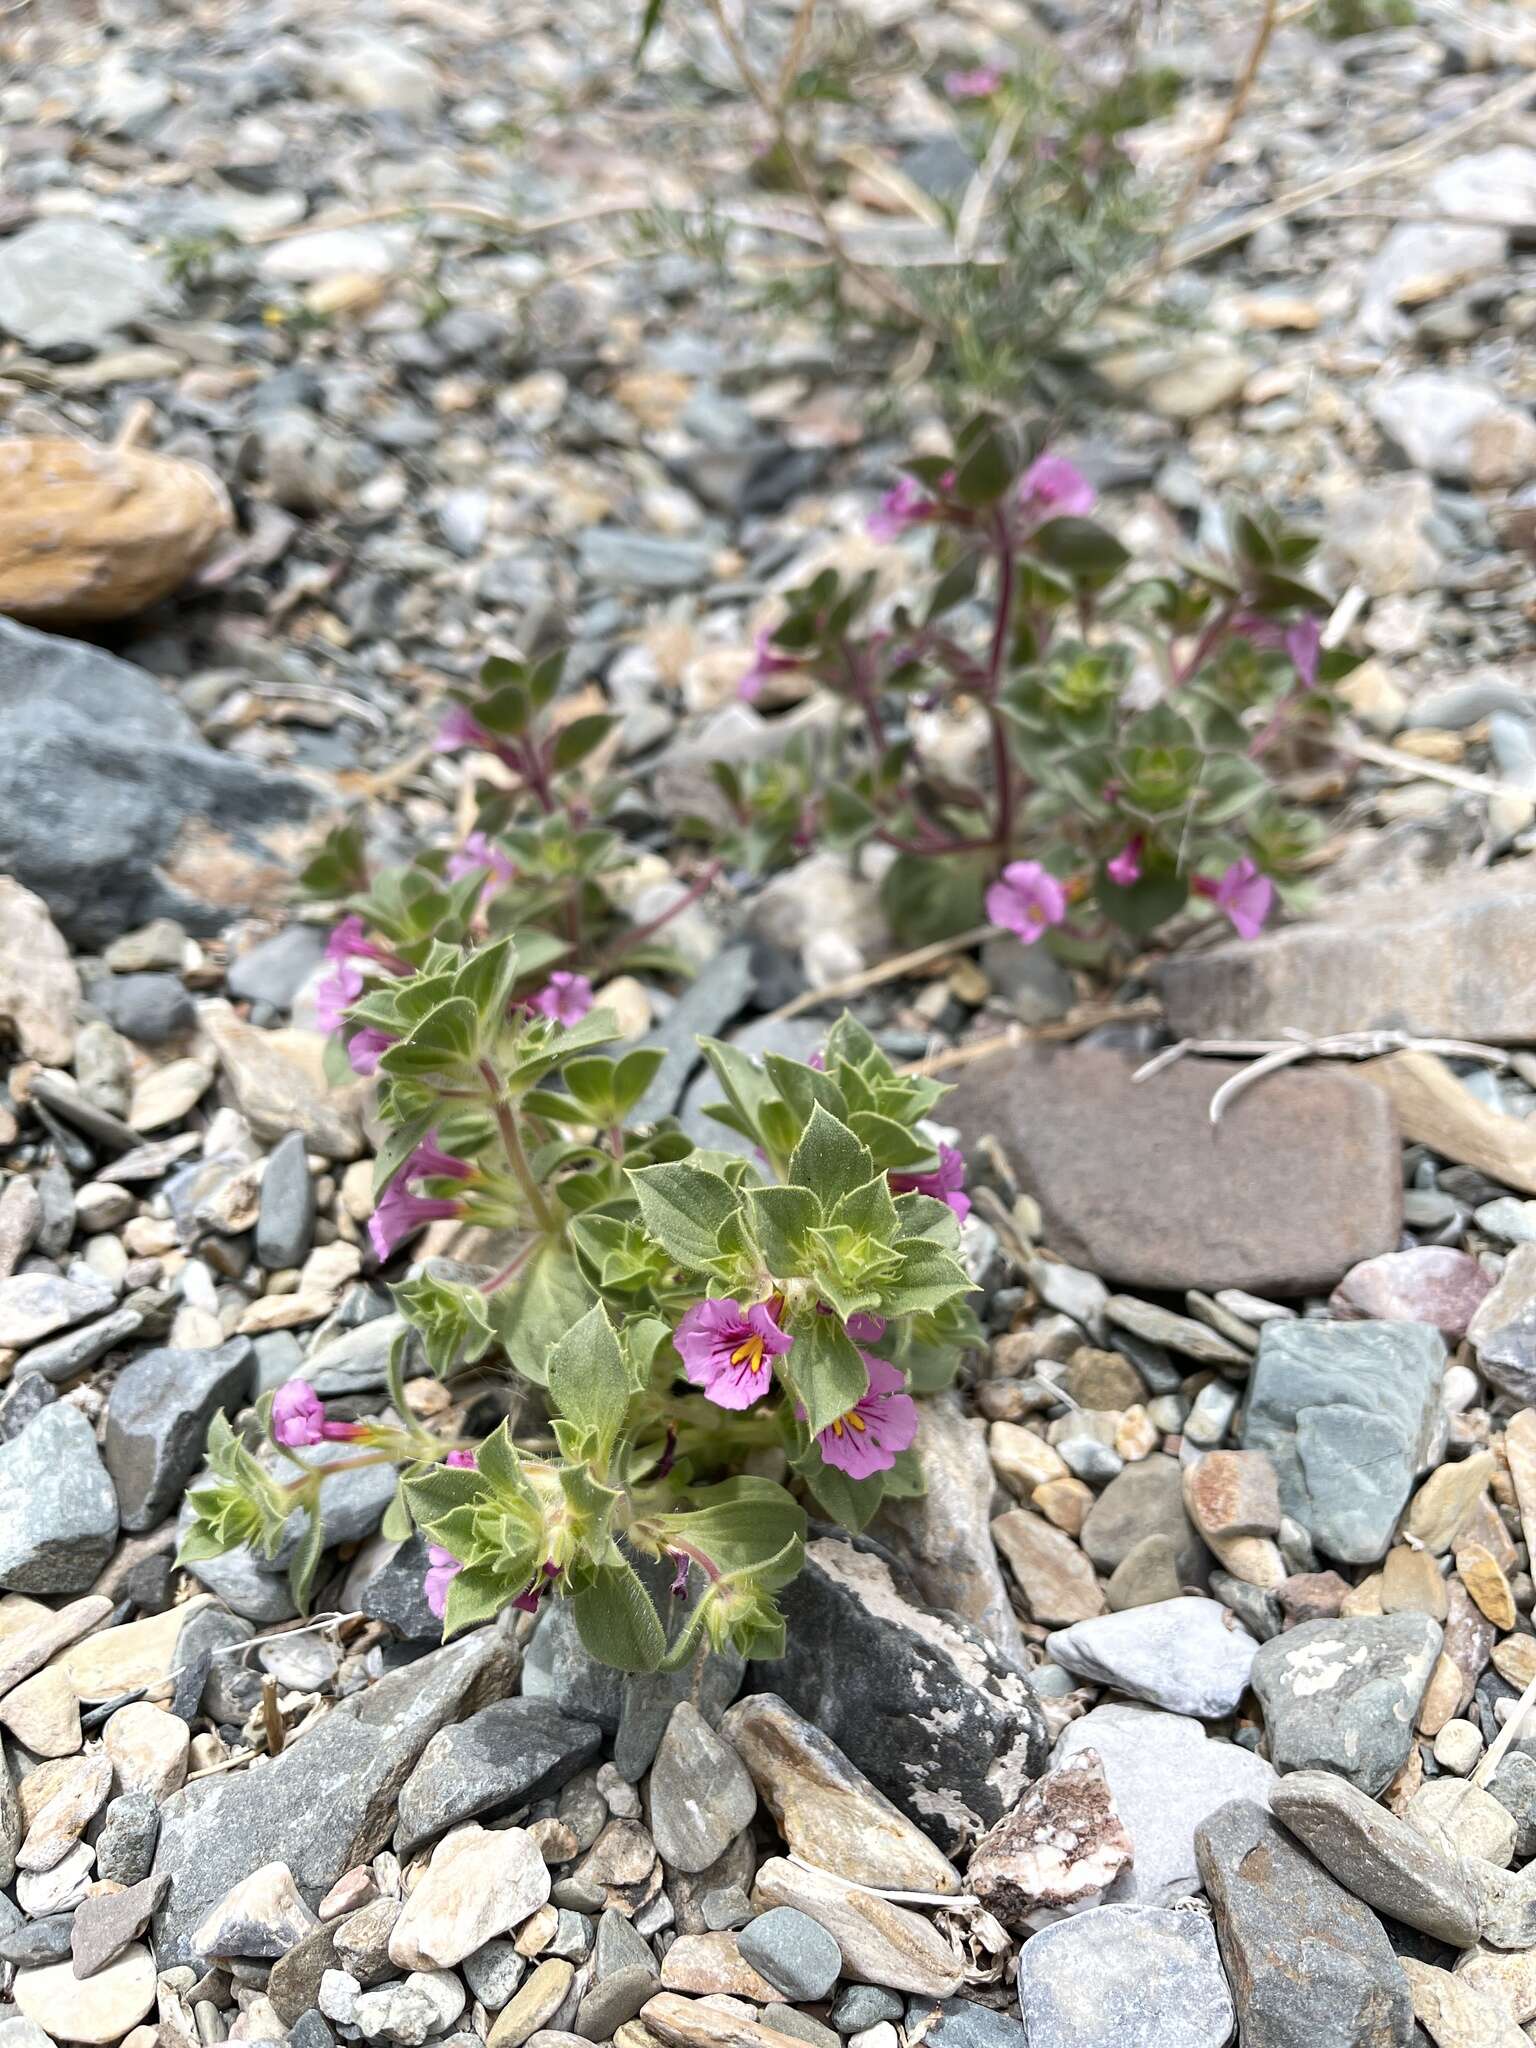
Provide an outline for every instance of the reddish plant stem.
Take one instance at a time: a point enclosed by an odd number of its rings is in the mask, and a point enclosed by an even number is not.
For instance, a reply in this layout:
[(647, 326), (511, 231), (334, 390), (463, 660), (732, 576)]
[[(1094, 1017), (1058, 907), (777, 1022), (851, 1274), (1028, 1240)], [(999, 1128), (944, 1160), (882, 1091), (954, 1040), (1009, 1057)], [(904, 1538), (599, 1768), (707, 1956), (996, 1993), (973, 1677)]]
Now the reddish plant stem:
[(516, 1252), (506, 1265), (479, 1285), (479, 1291), (485, 1294), (494, 1293), (514, 1277), (538, 1246), (539, 1240), (531, 1237), (528, 1242)]
[(1196, 675), (1230, 628), (1235, 612), (1235, 606), (1231, 602), (1221, 605), (1198, 637), (1186, 661), (1174, 671), (1174, 687), (1180, 687)]
[(594, 965), (600, 972), (629, 950), (653, 935), (703, 896), (724, 868), (723, 858), (712, 861), (682, 896), (666, 910), (641, 925), (633, 927), (600, 953)]

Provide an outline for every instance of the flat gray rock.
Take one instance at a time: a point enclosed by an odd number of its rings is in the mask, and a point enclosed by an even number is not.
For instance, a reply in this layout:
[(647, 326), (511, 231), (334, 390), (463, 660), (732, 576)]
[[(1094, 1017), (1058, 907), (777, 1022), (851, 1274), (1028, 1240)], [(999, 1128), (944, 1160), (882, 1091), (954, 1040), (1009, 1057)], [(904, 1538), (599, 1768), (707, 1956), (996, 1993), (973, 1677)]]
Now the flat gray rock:
[(84, 1414), (72, 1405), (57, 1401), (38, 1412), (18, 1436), (0, 1445), (0, 1586), (12, 1591), (35, 1594), (78, 1593), (88, 1589), (112, 1554), (119, 1523), (116, 1494), (97, 1450), (94, 1430)]
[(187, 1481), (202, 1462), (208, 1427), (215, 1413), (237, 1408), (247, 1396), (255, 1363), (249, 1339), (237, 1336), (215, 1350), (154, 1349), (135, 1358), (115, 1380), (108, 1402), (104, 1458), (115, 1487), (123, 1526), (133, 1532), (151, 1529), (176, 1509)]
[(1409, 1755), (1417, 1713), (1442, 1645), (1443, 1629), (1426, 1615), (1405, 1614), (1346, 1617), (1304, 1623), (1261, 1646), (1252, 1666), (1252, 1686), (1263, 1708), (1271, 1758), (1279, 1772), (1331, 1770), (1373, 1798), (1383, 1792)]
[(1439, 1393), (1446, 1362), (1445, 1344), (1437, 1331), (1421, 1323), (1293, 1321), (1265, 1323), (1246, 1401), (1243, 1446), (1268, 1451), (1276, 1467), (1284, 1511), (1299, 1521), (1326, 1555), (1350, 1563), (1373, 1563), (1384, 1557), (1398, 1518), (1427, 1456), (1439, 1413)]
[(1134, 1845), (1133, 1861), (1108, 1886), (1103, 1902), (1166, 1905), (1201, 1889), (1193, 1842), (1197, 1826), (1220, 1806), (1239, 1796), (1264, 1803), (1277, 1779), (1272, 1764), (1246, 1747), (1209, 1736), (1198, 1719), (1160, 1711), (1147, 1705), (1115, 1702), (1097, 1707), (1062, 1731), (1051, 1760), (1056, 1768), (1083, 1749), (1097, 1751), (1116, 1807)]
[(0, 326), (29, 348), (97, 351), (117, 333), (167, 302), (167, 287), (158, 267), (117, 229), (89, 218), (60, 218), (40, 222), (0, 245)]
[(1258, 1643), (1219, 1602), (1199, 1597), (1182, 1597), (1095, 1617), (1050, 1634), (1045, 1641), (1049, 1656), (1072, 1672), (1176, 1713), (1218, 1720), (1233, 1711), (1247, 1686)]
[(1226, 2048), (1232, 2037), (1234, 2009), (1210, 1921), (1199, 1913), (1129, 1905), (1104, 1905), (1064, 1919), (1034, 1935), (1023, 1948), (1019, 1961), (1018, 1998), (1029, 2048), (1196, 2048)]
[(171, 1874), (172, 1894), (156, 1918), (154, 1947), (161, 1969), (193, 1960), (191, 1933), (236, 1884), (267, 1863), (286, 1862), (303, 1897), (312, 1906), (346, 1870), (382, 1850), (394, 1829), (400, 1792), (429, 1740), (440, 1728), (508, 1691), (515, 1666), (498, 1629), (485, 1629), (396, 1671), (342, 1704), (311, 1731), (258, 1770), (202, 1779), (173, 1794), (162, 1808), (156, 1868)]
[(436, 1836), (465, 1821), (490, 1819), (556, 1792), (598, 1751), (602, 1731), (592, 1722), (568, 1717), (546, 1700), (523, 1698), (497, 1701), (431, 1737), (400, 1795), (395, 1847), (404, 1858)]
[(1459, 1863), (1442, 1854), (1418, 1830), (1332, 1772), (1301, 1771), (1279, 1780), (1270, 1792), (1270, 1810), (1350, 1893), (1392, 1918), (1458, 1948), (1469, 1948), (1479, 1939), (1480, 1910), (1477, 1890)]
[(1222, 1959), (1235, 1995), (1243, 2048), (1409, 2048), (1415, 2037), (1412, 1999), (1406, 1978), (1375, 1914), (1339, 1886), (1257, 1803), (1237, 1799), (1203, 1822), (1196, 1835), (1199, 1866), (1213, 1908)]

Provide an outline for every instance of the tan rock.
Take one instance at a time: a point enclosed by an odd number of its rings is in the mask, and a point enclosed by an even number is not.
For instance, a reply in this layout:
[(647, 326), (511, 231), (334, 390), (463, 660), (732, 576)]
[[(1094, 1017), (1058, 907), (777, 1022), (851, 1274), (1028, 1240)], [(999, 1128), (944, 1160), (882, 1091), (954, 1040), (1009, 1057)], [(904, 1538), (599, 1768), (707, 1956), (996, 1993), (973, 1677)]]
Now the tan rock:
[(236, 1104), (258, 1139), (274, 1143), (294, 1128), (302, 1132), (308, 1147), (328, 1159), (344, 1161), (355, 1159), (364, 1147), (359, 1119), (362, 1087), (335, 1089), (326, 1079), (324, 1064), (326, 1038), (320, 1033), (293, 1027), (265, 1031), (242, 1021), (223, 1003), (203, 1004), (199, 1017), (219, 1054), (223, 1070)]
[(1382, 1573), (1381, 1608), (1384, 1614), (1405, 1612), (1426, 1614), (1439, 1621), (1446, 1619), (1448, 1604), (1445, 1583), (1430, 1552), (1400, 1546), (1391, 1550), (1384, 1561)]
[[(0, 1029), (14, 1039), (23, 1054), (52, 1067), (68, 1067), (74, 1056), (77, 1025), (75, 1013), (82, 996), (81, 985), (66, 943), (54, 925), (45, 902), (8, 877), (0, 876)], [(5, 584), (4, 537), (9, 509), (0, 491), (0, 591)], [(15, 442), (0, 442), (0, 476), (7, 451)]]
[(1382, 1601), (1383, 1573), (1375, 1571), (1358, 1583), (1340, 1603), (1339, 1612), (1341, 1616), (1379, 1615), (1383, 1612)]
[(1083, 1481), (1071, 1475), (1064, 1478), (1050, 1480), (1035, 1488), (1030, 1498), (1032, 1506), (1052, 1524), (1074, 1537), (1079, 1535), (1096, 1499), (1092, 1489)]
[(1513, 1859), (1517, 1834), (1515, 1818), (1489, 1793), (1474, 1783), (1443, 1777), (1425, 1781), (1408, 1800), (1404, 1818), (1434, 1845), (1450, 1857), (1475, 1856), (1500, 1868), (1508, 1868)]
[(1161, 1440), (1159, 1433), (1142, 1404), (1137, 1403), (1122, 1411), (1120, 1423), (1115, 1432), (1114, 1447), (1118, 1455), (1127, 1463), (1139, 1462), (1157, 1449)]
[(1475, 1543), (1485, 1548), (1506, 1574), (1516, 1570), (1518, 1559), (1515, 1545), (1503, 1516), (1496, 1507), (1487, 1491), (1477, 1498), (1456, 1531), (1456, 1544)]
[(1522, 1634), (1511, 1634), (1494, 1645), (1490, 1660), (1501, 1677), (1522, 1692), (1536, 1677), (1536, 1638)]
[[(640, 2019), (651, 2033), (672, 2048), (797, 2048), (798, 2038), (760, 2024), (753, 2013), (734, 2014), (702, 2001), (663, 1991), (652, 1997), (641, 2010)], [(499, 2040), (494, 2028), (487, 2048), (517, 2048), (512, 2040)]]
[(75, 1755), (81, 1749), (82, 1739), (78, 1702), (72, 1687), (60, 1669), (53, 1667), (38, 1671), (0, 1697), (0, 1723), (25, 1747), (39, 1757), (56, 1758)]
[(1068, 1476), (1068, 1468), (1056, 1450), (1032, 1430), (1015, 1423), (999, 1421), (992, 1424), (988, 1436), (988, 1448), (994, 1470), (1004, 1486), (1022, 1500), (1029, 1500), (1037, 1487)]
[(1268, 1591), (1278, 1588), (1288, 1578), (1288, 1569), (1278, 1545), (1270, 1539), (1259, 1537), (1245, 1537), (1228, 1540), (1214, 1547), (1221, 1563), (1232, 1576), (1244, 1582)]
[[(846, 1977), (925, 1997), (945, 1998), (955, 1994), (964, 1978), (963, 1960), (927, 1919), (914, 1912), (861, 1889), (850, 1888), (833, 1877), (773, 1857), (759, 1869), (751, 1898), (759, 1911), (778, 1905), (794, 1906), (821, 1924), (839, 1945)], [(649, 2025), (649, 2006), (641, 2012)]]
[(0, 444), (0, 612), (37, 625), (60, 626), (127, 618), (172, 594), (205, 559), (233, 524), (228, 494), (213, 473), (191, 462), (144, 451), (108, 448), (66, 438), (20, 436)]
[(1065, 1626), (1105, 1613), (1105, 1601), (1090, 1559), (1066, 1533), (1025, 1509), (1014, 1509), (991, 1522), (993, 1540), (1005, 1557), (1035, 1620), (1047, 1626)]
[(1518, 1618), (1514, 1598), (1505, 1574), (1488, 1550), (1479, 1543), (1464, 1543), (1456, 1551), (1456, 1570), (1464, 1586), (1482, 1613), (1501, 1630), (1509, 1631), (1515, 1628)]
[(1458, 1958), (1452, 1973), (1454, 1977), (1503, 2010), (1519, 2025), (1536, 2018), (1536, 1951), (1506, 1953), (1480, 1947), (1465, 1952)]
[(118, 1791), (148, 1791), (159, 1801), (181, 1786), (186, 1776), (189, 1741), (188, 1725), (178, 1717), (150, 1703), (143, 1701), (124, 1706), (111, 1716), (102, 1732), (103, 1747), (115, 1770)]
[(195, 1930), (191, 1943), (196, 1954), (209, 1957), (273, 1960), (286, 1955), (317, 1928), (317, 1918), (300, 1895), (291, 1871), (284, 1862), (275, 1861), (262, 1866), (238, 1882), (213, 1905)]
[(181, 1057), (146, 1071), (135, 1086), (127, 1120), (132, 1129), (141, 1133), (151, 1133), (181, 1122), (205, 1093), (213, 1077), (212, 1067), (193, 1057)]
[(12, 1994), (22, 2014), (43, 2029), (48, 2038), (100, 2048), (119, 2041), (149, 2013), (155, 2001), (156, 1971), (149, 1949), (136, 1943), (115, 1961), (85, 1980), (75, 1978), (71, 1961), (18, 1972)]
[(663, 1959), (660, 1982), (663, 1990), (700, 1995), (722, 1993), (764, 2004), (775, 2002), (781, 1994), (742, 1957), (735, 1935), (726, 1931), (679, 1935)]
[(1459, 1462), (1440, 1465), (1419, 1488), (1410, 1503), (1402, 1523), (1403, 1532), (1437, 1555), (1451, 1549), (1458, 1530), (1493, 1476), (1495, 1461), (1490, 1453), (1480, 1451)]
[(1520, 1514), (1524, 1539), (1531, 1555), (1536, 1557), (1536, 1410), (1526, 1408), (1509, 1419), (1503, 1439), (1503, 1446)]
[(487, 2048), (521, 2048), (531, 2035), (546, 2027), (559, 2010), (570, 1990), (575, 1972), (570, 1961), (550, 1957), (529, 1974), (497, 2019), (487, 2039)]
[(472, 1822), (451, 1832), (436, 1847), (427, 1870), (410, 1894), (389, 1938), (389, 1956), (398, 1967), (408, 1971), (452, 1968), (487, 1941), (517, 1927), (550, 1898), (550, 1874), (536, 1846), (521, 1827), (491, 1832)]
[(1438, 1657), (1420, 1706), (1416, 1724), (1420, 1733), (1430, 1739), (1436, 1738), (1459, 1711), (1465, 1686), (1464, 1674), (1451, 1657), (1442, 1652)]
[(23, 1796), (22, 1810), (28, 1817), (27, 1833), (15, 1858), (18, 1870), (37, 1873), (50, 1871), (68, 1855), (109, 1796), (112, 1779), (110, 1762), (100, 1752), (87, 1756), (65, 1758), (41, 1767), (23, 1782), (23, 1794), (45, 1770), (58, 1773), (48, 1797), (39, 1807)]
[(802, 1718), (773, 1693), (759, 1693), (740, 1700), (723, 1717), (720, 1732), (736, 1749), (792, 1852), (814, 1866), (851, 1881), (885, 1888), (957, 1893), (963, 1889), (959, 1873), (930, 1840), (877, 1789), (820, 1730)]
[(57, 1660), (81, 1702), (106, 1702), (165, 1682), (173, 1670), (177, 1641), (188, 1618), (212, 1604), (213, 1595), (201, 1594), (159, 1614), (103, 1631), (76, 1644)]
[(1262, 1451), (1214, 1450), (1184, 1468), (1182, 1478), (1185, 1507), (1195, 1527), (1213, 1549), (1218, 1543), (1241, 1537), (1273, 1537), (1279, 1529), (1281, 1513), (1276, 1470), (1268, 1454)]
[(1410, 1986), (1415, 2017), (1439, 2048), (1531, 2048), (1523, 2033), (1498, 2004), (1466, 1980), (1406, 1955), (1398, 1959)]

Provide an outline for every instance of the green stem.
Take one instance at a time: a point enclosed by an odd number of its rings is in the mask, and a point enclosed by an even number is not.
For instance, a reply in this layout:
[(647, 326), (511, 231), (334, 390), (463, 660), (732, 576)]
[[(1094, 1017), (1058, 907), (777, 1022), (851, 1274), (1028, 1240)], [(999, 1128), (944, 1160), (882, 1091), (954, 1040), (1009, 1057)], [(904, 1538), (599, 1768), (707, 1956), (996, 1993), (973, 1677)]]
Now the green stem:
[(522, 1191), (539, 1230), (547, 1234), (553, 1234), (555, 1220), (533, 1174), (522, 1143), (515, 1115), (503, 1096), (499, 1078), (488, 1059), (480, 1062), (480, 1074), (486, 1085), (509, 1165)]

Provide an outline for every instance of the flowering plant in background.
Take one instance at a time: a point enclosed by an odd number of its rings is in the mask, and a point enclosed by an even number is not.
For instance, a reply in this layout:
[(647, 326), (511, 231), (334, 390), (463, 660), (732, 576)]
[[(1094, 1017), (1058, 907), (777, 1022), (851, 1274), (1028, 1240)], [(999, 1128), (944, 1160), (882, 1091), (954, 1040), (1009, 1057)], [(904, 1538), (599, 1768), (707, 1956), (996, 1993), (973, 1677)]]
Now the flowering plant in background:
[[(1321, 645), (1328, 600), (1300, 579), (1314, 539), (1242, 513), (1227, 519), (1227, 554), (1168, 575), (1137, 575), (1126, 547), (1093, 515), (1097, 496), (1084, 472), (1061, 454), (1015, 444), (984, 416), (959, 434), (952, 453), (913, 460), (870, 522), (878, 540), (931, 534), (933, 563), (926, 596), (877, 614), (872, 575), (845, 582), (830, 568), (787, 596), (784, 614), (758, 647), (762, 674), (793, 667), (845, 700), (847, 718), (818, 754), (803, 740), (772, 765), (714, 771), (732, 818), (722, 838), (743, 865), (774, 866), (811, 841), (851, 850), (871, 843), (892, 850), (882, 887), (896, 932), (912, 944), (953, 935), (983, 921), (1086, 965), (1106, 956), (1116, 931), (1136, 941), (1187, 910), (1225, 918), (1241, 937), (1255, 936), (1287, 893), (1295, 896), (1318, 828), (1283, 802), (1274, 785), (1300, 737), (1326, 734), (1330, 686), (1355, 666), (1353, 656)], [(943, 720), (970, 721), (983, 740), (975, 775), (960, 776), (929, 753), (930, 739)]]
[(296, 1592), (306, 1596), (323, 1549), (322, 1487), (328, 1473), (360, 1464), (390, 1463), (400, 1479), (386, 1534), (419, 1529), (427, 1542), (424, 1594), (451, 1633), (500, 1612), (566, 1599), (591, 1651), (625, 1670), (680, 1666), (703, 1642), (765, 1657), (781, 1651), (784, 1626), (773, 1596), (800, 1568), (807, 1506), (860, 1529), (887, 1495), (917, 1492), (915, 1395), (946, 1385), (979, 1329), (965, 1302), (971, 1285), (958, 1258), (965, 1162), (928, 1124), (944, 1085), (896, 1072), (870, 1035), (846, 1015), (832, 1029), (816, 1066), (702, 1040), (724, 1098), (709, 1112), (751, 1152), (696, 1149), (671, 1121), (633, 1121), (661, 1054), (600, 1055), (611, 1020), (570, 997), (531, 1004), (516, 940), (508, 936), (466, 949), (434, 941), (412, 974), (380, 978), (347, 1009), (343, 1031), (373, 1030), (389, 1041), (377, 1060), (382, 1142), (370, 1236), (382, 1265), (406, 1256), (418, 1230), (446, 1218), (484, 1226), (495, 1258), (483, 1267), (427, 1257), (393, 1288), (425, 1367), (446, 1379), (484, 1362), (505, 1363), (529, 1388), (534, 1421), (516, 1436), (508, 1422), (474, 1445), (433, 1433), (412, 1417), (403, 1376), (408, 1346), (397, 1344), (383, 1418), (333, 1416), (310, 1386), (293, 1380), (257, 1404), (255, 1445), (217, 1421), (209, 1440), (212, 1485), (194, 1492), (189, 1560), (250, 1542), (275, 1559), (297, 1540)]
[[(557, 701), (565, 659), (557, 652), (530, 664), (495, 655), (482, 664), (475, 685), (456, 694), (435, 738), (438, 752), (475, 751), (497, 761), (501, 785), (480, 802), (475, 825), (457, 845), (427, 851), (410, 865), (385, 869), (370, 881), (361, 833), (347, 824), (332, 833), (300, 878), (309, 896), (345, 912), (327, 941), (328, 970), (317, 990), (318, 1021), (325, 1032), (336, 1032), (346, 1011), (369, 989), (414, 973), (433, 945), (471, 946), (515, 932), (519, 943), (519, 1001), (565, 1024), (576, 1023), (592, 1001), (594, 982), (623, 968), (681, 973), (686, 965), (665, 943), (665, 927), (708, 889), (719, 869), (711, 863), (659, 915), (638, 925), (626, 922), (611, 892), (612, 877), (636, 856), (608, 818), (624, 786), (595, 772), (617, 720), (597, 711), (561, 719)], [(378, 1024), (353, 1021), (339, 1039), (334, 1074), (374, 1075), (387, 1042)]]

